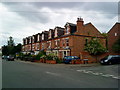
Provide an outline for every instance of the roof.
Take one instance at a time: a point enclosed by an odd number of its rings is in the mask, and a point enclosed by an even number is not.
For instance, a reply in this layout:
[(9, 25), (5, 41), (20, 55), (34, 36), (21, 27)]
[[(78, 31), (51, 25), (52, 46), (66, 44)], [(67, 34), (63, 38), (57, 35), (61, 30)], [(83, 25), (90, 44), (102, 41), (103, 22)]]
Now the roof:
[(119, 25), (120, 28), (120, 22), (116, 22), (113, 26), (108, 32), (109, 34), (110, 32), (115, 26)]

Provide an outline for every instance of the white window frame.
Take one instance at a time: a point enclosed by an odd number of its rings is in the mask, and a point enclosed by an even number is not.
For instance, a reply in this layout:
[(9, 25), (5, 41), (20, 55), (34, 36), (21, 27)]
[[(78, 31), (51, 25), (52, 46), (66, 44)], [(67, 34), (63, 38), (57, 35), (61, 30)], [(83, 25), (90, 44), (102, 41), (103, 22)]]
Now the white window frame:
[(27, 44), (27, 37), (25, 40), (25, 44)]
[(56, 27), (55, 32), (55, 37), (59, 36), (58, 35), (58, 29)]
[(42, 49), (44, 49), (44, 43), (42, 43)]
[(33, 35), (32, 38), (33, 43), (34, 43), (34, 39), (35, 39)]
[(52, 34), (50, 33), (52, 33), (50, 29), (49, 34), (49, 40), (51, 38)]
[(117, 36), (117, 33), (115, 33), (115, 36)]
[(40, 35), (38, 33), (37, 40), (38, 41), (40, 41)]
[(29, 43), (31, 43), (31, 36), (29, 39)]
[(48, 48), (51, 48), (51, 41), (49, 41), (49, 45)]
[[(66, 47), (70, 47), (68, 46), (70, 45), (67, 46), (67, 43), (69, 44), (69, 38), (65, 38), (66, 46)], [(68, 42), (67, 41), (68, 39)]]
[(42, 34), (42, 40), (44, 40), (44, 34)]

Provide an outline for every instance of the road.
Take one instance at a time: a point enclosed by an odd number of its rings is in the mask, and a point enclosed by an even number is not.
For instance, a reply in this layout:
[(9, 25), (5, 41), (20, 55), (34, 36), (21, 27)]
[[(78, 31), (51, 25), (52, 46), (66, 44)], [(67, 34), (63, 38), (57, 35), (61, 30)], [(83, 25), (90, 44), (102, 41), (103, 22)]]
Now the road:
[(119, 79), (118, 73), (119, 65), (112, 65), (106, 66), (98, 65), (92, 66), (78, 65), (52, 64), (35, 63), (22, 61), (7, 61), (3, 60), (2, 63), (2, 88), (118, 88), (118, 82), (120, 78)]

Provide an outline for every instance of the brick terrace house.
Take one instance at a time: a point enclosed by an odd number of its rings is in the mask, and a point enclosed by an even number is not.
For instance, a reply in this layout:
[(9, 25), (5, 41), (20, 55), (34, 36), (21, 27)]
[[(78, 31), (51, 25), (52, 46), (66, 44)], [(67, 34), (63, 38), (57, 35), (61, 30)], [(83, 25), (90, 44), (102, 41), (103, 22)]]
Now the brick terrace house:
[(120, 39), (120, 23), (116, 23), (110, 30), (108, 33), (108, 47), (109, 53), (114, 54), (115, 54), (112, 49), (113, 44), (118, 40), (119, 37)]
[(44, 50), (47, 54), (51, 53), (51, 52), (56, 54), (59, 58), (63, 58), (65, 56), (76, 56), (81, 57), (81, 52), (84, 52), (84, 47), (87, 42), (91, 40), (92, 37), (95, 37), (99, 38), (103, 46), (104, 45), (106, 48), (106, 40), (97, 29), (92, 23), (90, 23), (84, 24), (84, 22), (82, 18), (78, 18), (76, 24), (71, 23), (67, 22), (64, 27), (65, 28), (57, 27), (53, 28), (55, 29), (50, 29), (49, 31), (45, 31), (41, 33), (28, 37), (24, 38), (23, 41), (23, 49), (22, 49), (24, 53), (30, 53), (30, 51), (34, 51), (36, 55), (39, 51)]

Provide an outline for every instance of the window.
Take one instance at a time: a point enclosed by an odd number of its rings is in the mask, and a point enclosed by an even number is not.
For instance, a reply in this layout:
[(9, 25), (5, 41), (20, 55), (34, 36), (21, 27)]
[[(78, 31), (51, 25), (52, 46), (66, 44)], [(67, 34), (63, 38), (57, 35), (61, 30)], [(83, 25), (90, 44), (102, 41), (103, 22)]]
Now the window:
[(67, 27), (66, 30), (66, 34), (69, 34), (69, 27)]
[(44, 40), (44, 34), (42, 34), (42, 40)]
[(48, 41), (47, 44), (47, 48), (49, 48), (50, 50), (51, 46), (51, 41)]
[(55, 42), (55, 47), (57, 47), (57, 40), (53, 41)]
[(44, 49), (44, 43), (42, 43), (42, 49)]
[(39, 50), (40, 47), (38, 42), (36, 45), (36, 50)]
[(38, 35), (37, 40), (40, 41), (40, 35)]
[(34, 43), (34, 35), (32, 38), (32, 42)]
[(51, 37), (51, 30), (49, 33), (49, 40)]
[(31, 36), (29, 39), (29, 43), (31, 43)]
[(27, 38), (25, 41), (26, 45), (27, 43)]
[(32, 49), (34, 50), (35, 49), (35, 45), (33, 43), (32, 45)]
[(57, 37), (58, 31), (56, 27), (55, 32), (55, 37)]
[(87, 46), (88, 42), (88, 38), (86, 38), (85, 41), (85, 46)]
[(115, 36), (117, 36), (117, 33), (115, 33)]
[(60, 47), (60, 39), (58, 39), (57, 42), (57, 46)]
[(69, 46), (69, 38), (66, 38), (66, 46)]
[(62, 45), (64, 48), (65, 44), (65, 41), (63, 37), (62, 41)]

